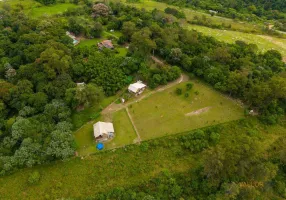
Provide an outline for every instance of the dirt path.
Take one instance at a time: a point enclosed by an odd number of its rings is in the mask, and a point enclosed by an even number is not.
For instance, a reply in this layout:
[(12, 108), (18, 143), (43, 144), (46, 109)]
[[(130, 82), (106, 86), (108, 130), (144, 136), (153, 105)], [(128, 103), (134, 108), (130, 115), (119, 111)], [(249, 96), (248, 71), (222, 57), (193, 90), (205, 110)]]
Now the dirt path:
[(182, 74), (179, 79), (168, 84), (164, 86), (161, 86), (156, 89), (155, 90), (150, 92), (146, 94), (144, 94), (144, 93), (132, 101), (128, 102), (124, 104), (120, 103), (121, 104), (118, 104), (114, 102), (112, 103), (102, 111), (102, 115), (106, 115), (123, 109), (128, 107), (129, 106), (142, 100), (158, 92), (161, 92), (182, 82), (184, 82), (188, 80), (188, 76), (184, 74)]
[(139, 133), (137, 127), (136, 127), (133, 119), (129, 111), (128, 107), (125, 108), (129, 118), (133, 126), (138, 138), (137, 142), (140, 144), (141, 140), (142, 141)]
[[(286, 39), (280, 39), (285, 41), (285, 42), (276, 41), (273, 37), (265, 35), (260, 35), (258, 36), (269, 41), (284, 49), (286, 52), (286, 43)], [(286, 64), (286, 56), (282, 55), (283, 56), (283, 60)]]

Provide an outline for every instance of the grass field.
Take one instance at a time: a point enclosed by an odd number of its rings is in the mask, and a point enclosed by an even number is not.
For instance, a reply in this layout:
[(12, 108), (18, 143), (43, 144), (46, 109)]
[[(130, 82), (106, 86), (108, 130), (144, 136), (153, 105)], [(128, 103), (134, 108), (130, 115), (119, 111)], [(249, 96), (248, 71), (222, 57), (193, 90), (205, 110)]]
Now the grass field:
[(127, 145), (132, 144), (137, 141), (137, 136), (134, 129), (132, 124), (129, 118), (125, 109), (114, 113), (113, 117), (113, 121), (115, 132), (115, 138), (110, 141), (106, 143), (106, 149), (110, 149)]
[[(167, 169), (171, 173), (183, 173), (197, 167), (201, 161), (202, 154), (193, 154), (189, 151), (185, 151), (179, 157), (176, 152), (181, 148), (180, 143), (174, 143), (176, 136), (175, 136), (148, 141), (149, 148), (143, 151), (140, 145), (134, 145), (121, 149), (99, 153), (92, 156), (85, 157), (84, 159), (74, 158), (65, 162), (58, 161), (58, 162), (31, 168), (27, 168), (19, 171), (14, 174), (0, 178), (0, 199), (10, 200), (19, 199), (39, 200), (46, 199), (61, 199), (70, 197), (83, 199), (95, 194), (106, 191), (112, 188), (126, 187), (136, 185), (157, 176), (162, 171)], [(249, 135), (249, 129), (255, 130), (259, 137), (259, 141), (265, 150), (282, 136), (285, 135), (286, 128), (278, 125), (269, 127), (261, 125), (257, 120), (247, 119), (249, 124), (245, 124), (238, 122), (232, 122), (220, 125), (220, 146), (239, 135)], [(37, 171), (42, 175), (39, 183), (35, 185), (29, 185), (27, 181), (30, 175), (33, 171)]]
[[(213, 16), (213, 18), (210, 14), (203, 12), (205, 11), (198, 11), (187, 8), (181, 8), (177, 6), (169, 5), (165, 3), (153, 1), (151, 0), (143, 0), (139, 3), (126, 3), (126, 0), (122, 0), (120, 1), (138, 8), (143, 8), (147, 10), (152, 10), (156, 8), (157, 9), (163, 11), (168, 7), (176, 8), (177, 9), (184, 12), (187, 20), (192, 20), (196, 16), (205, 16), (210, 20), (212, 21), (212, 24), (221, 25), (223, 22), (226, 26), (227, 25), (231, 24), (231, 27), (236, 30), (247, 31), (249, 32), (254, 31), (258, 31), (262, 25), (255, 24), (235, 21), (231, 19), (218, 16)], [(113, 0), (116, 1), (118, 0)]]
[[(115, 136), (112, 140), (105, 143), (105, 149), (111, 149), (121, 147), (127, 145), (132, 144), (136, 142), (137, 136), (127, 114), (125, 110), (121, 110), (113, 114), (112, 119), (112, 121), (114, 125), (115, 132)], [(105, 121), (103, 117), (99, 116), (99, 117), (95, 119), (90, 121), (84, 125), (74, 133), (75, 140), (77, 145), (77, 152), (78, 152), (80, 156), (85, 155), (87, 155), (98, 152), (96, 148), (96, 143), (94, 139), (93, 132), (93, 124), (94, 124), (98, 121)]]
[[(176, 88), (182, 88), (184, 92), (186, 83), (181, 83), (180, 85), (174, 86), (162, 92), (159, 92), (137, 103), (132, 104), (129, 108), (131, 114), (134, 120), (135, 125), (137, 128), (142, 139), (145, 140), (195, 129), (216, 124), (239, 119), (244, 117), (244, 110), (238, 103), (233, 100), (229, 99), (200, 82), (196, 80), (193, 80), (194, 86), (192, 90), (188, 92), (189, 98), (184, 96), (185, 92), (179, 97), (175, 92)], [(195, 90), (199, 92), (199, 94), (195, 94)], [(191, 113), (196, 111), (199, 113)]]
[[(268, 50), (273, 49), (280, 51), (284, 58), (286, 63), (286, 39), (282, 39), (269, 36), (258, 35), (252, 34), (236, 31), (232, 31), (216, 29), (209, 28), (204, 26), (192, 25), (183, 22), (182, 26), (190, 29), (194, 29), (206, 35), (212, 36), (222, 41), (229, 43), (233, 43), (237, 40), (241, 40), (250, 43), (258, 44), (259, 50), (263, 52)], [(242, 22), (238, 22), (231, 19), (217, 16), (212, 17), (208, 14), (186, 8), (181, 8), (163, 3), (149, 0), (142, 0), (141, 3), (127, 3), (130, 5), (134, 6), (138, 8), (143, 8), (147, 10), (152, 10), (155, 8), (163, 11), (167, 7), (173, 7), (182, 11), (186, 14), (187, 20), (192, 20), (195, 15), (200, 16), (204, 15), (210, 19), (213, 24), (221, 24), (223, 23), (227, 25), (231, 24), (232, 28), (236, 30), (251, 32), (251, 31), (260, 30), (262, 25)], [(126, 0), (121, 0), (121, 1), (126, 3)]]
[(33, 7), (29, 10), (27, 12), (28, 15), (32, 17), (37, 18), (45, 16), (49, 16), (57, 14), (60, 14), (66, 11), (70, 8), (76, 8), (77, 6), (77, 5), (69, 3), (63, 3), (61, 4), (56, 4), (51, 6)]
[(44, 16), (49, 16), (57, 14), (60, 14), (66, 11), (67, 9), (71, 8), (75, 8), (78, 6), (77, 5), (69, 3), (58, 3), (54, 5), (46, 6), (43, 5), (33, 0), (7, 0), (4, 2), (0, 2), (0, 5), (5, 3), (6, 4), (10, 5), (13, 8), (18, 8), (16, 7), (23, 9), (24, 12), (29, 16), (34, 18), (38, 18)]
[(206, 27), (194, 25), (188, 25), (188, 29), (193, 29), (203, 33), (203, 34), (214, 37), (219, 40), (222, 41), (229, 43), (233, 43), (238, 40), (240, 40), (244, 41), (248, 43), (252, 43), (257, 45), (260, 51), (264, 52), (268, 50), (273, 49), (280, 51), (284, 58), (285, 56), (286, 58), (286, 39), (282, 39), (268, 36), (258, 35), (239, 32), (233, 31), (214, 29)]

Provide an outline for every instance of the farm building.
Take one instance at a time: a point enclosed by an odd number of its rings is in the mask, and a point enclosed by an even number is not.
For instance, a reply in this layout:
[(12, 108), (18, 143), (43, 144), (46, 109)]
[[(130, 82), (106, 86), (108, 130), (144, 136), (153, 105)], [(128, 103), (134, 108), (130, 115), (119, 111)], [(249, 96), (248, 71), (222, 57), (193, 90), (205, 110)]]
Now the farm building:
[(112, 123), (106, 122), (101, 122), (99, 121), (93, 125), (94, 135), (96, 141), (105, 141), (109, 139), (114, 137), (114, 128)]
[(99, 43), (98, 44), (99, 49), (103, 49), (104, 47), (110, 49), (114, 49), (114, 47), (111, 40), (105, 40)]
[(144, 91), (147, 86), (140, 81), (136, 81), (138, 82), (129, 85), (128, 90), (130, 93), (135, 93), (133, 94), (139, 95)]

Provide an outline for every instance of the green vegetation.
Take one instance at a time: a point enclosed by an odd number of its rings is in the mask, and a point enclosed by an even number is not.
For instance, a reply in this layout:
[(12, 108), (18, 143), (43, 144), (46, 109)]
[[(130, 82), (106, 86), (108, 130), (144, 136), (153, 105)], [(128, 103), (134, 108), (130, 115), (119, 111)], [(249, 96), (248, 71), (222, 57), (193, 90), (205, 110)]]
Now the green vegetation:
[[(145, 140), (195, 129), (225, 122), (239, 119), (244, 117), (243, 113), (243, 109), (237, 102), (222, 95), (198, 81), (194, 80), (194, 85), (192, 90), (186, 92), (186, 83), (182, 83), (179, 85), (174, 86), (162, 92), (159, 92), (137, 103), (132, 104), (129, 108), (135, 124), (142, 139)], [(179, 96), (174, 93), (176, 89), (180, 88), (185, 94), (185, 92), (189, 94), (187, 98), (183, 95)], [(197, 90), (201, 92), (197, 96), (194, 92)]]
[[(286, 93), (285, 64), (279, 51), (271, 49), (276, 47), (264, 44), (266, 51), (253, 44), (227, 37), (228, 43), (189, 29), (190, 24), (200, 24), (205, 26), (232, 29), (232, 24), (222, 24), (222, 20), (231, 20), (214, 16), (214, 21), (209, 21), (207, 16), (191, 16), (176, 7), (170, 6), (159, 9), (138, 9), (118, 2), (108, 4), (79, 0), (74, 0), (71, 8), (54, 0), (41, 0), (33, 5), (33, 1), (28, 0), (23, 6), (11, 0), (11, 6), (2, 2), (0, 10), (0, 139), (0, 199), (58, 199), (62, 198), (101, 199), (240, 199), (277, 199), (285, 198), (286, 173), (285, 166), (286, 145), (285, 132)], [(105, 143), (106, 151), (96, 151), (92, 130), (93, 124), (99, 120), (113, 121), (116, 131), (114, 139)], [(131, 82), (141, 80), (149, 86), (149, 91), (139, 97), (132, 97), (123, 105), (116, 101)], [(93, 38), (112, 39), (113, 46), (108, 41), (99, 48), (90, 45)], [(44, 12), (51, 7), (50, 17), (41, 17), (38, 10)], [(85, 39), (87, 44), (75, 47), (75, 39)], [(184, 74), (188, 74), (192, 82), (176, 84), (186, 80)], [(284, 40), (274, 40), (282, 49)], [(245, 110), (238, 105), (239, 100), (243, 102)], [(110, 102), (117, 102), (103, 110)]]
[(26, 11), (28, 15), (34, 18), (37, 18), (47, 16), (51, 16), (57, 14), (61, 14), (68, 10), (69, 9), (78, 7), (77, 6), (77, 5), (69, 3), (65, 3), (61, 4), (58, 4), (49, 6), (33, 7)]
[[(129, 189), (134, 192), (135, 199), (140, 199), (140, 195), (158, 195), (169, 194), (170, 190), (164, 192), (160, 192), (159, 188), (152, 184), (154, 179), (161, 180), (161, 172), (168, 172), (179, 185), (181, 192), (175, 194), (185, 198), (191, 196), (195, 196), (199, 195), (205, 198), (210, 195), (215, 195), (217, 190), (212, 190), (211, 194), (205, 194), (205, 190), (201, 190), (201, 184), (205, 184), (205, 189), (211, 187), (211, 181), (207, 181), (206, 177), (202, 178), (200, 170), (204, 164), (202, 158), (205, 154), (205, 151), (194, 154), (188, 147), (181, 136), (186, 136), (191, 137), (195, 132), (191, 132), (180, 135), (172, 136), (146, 142), (141, 145), (132, 145), (125, 148), (96, 154), (83, 159), (77, 158), (64, 162), (59, 162), (36, 167), (32, 169), (28, 168), (9, 176), (0, 178), (0, 190), (1, 198), (8, 199), (53, 199), (65, 197), (78, 198), (85, 198), (88, 196), (98, 197), (99, 192), (107, 195), (114, 190), (111, 188), (121, 188), (112, 198), (118, 199), (120, 195), (128, 192)], [(262, 148), (259, 155), (270, 154), (277, 152), (272, 150), (284, 137), (286, 129), (285, 127), (277, 125), (269, 127), (261, 124), (256, 120), (248, 118), (247, 120), (227, 123), (223, 125), (218, 126), (214, 129), (209, 129), (212, 132), (219, 132), (220, 138), (214, 143), (210, 143), (205, 148), (206, 151), (214, 145), (218, 145), (228, 149), (230, 145), (234, 148), (241, 148), (248, 143), (245, 139), (250, 138), (255, 141)], [(35, 185), (31, 186), (27, 184), (27, 180), (36, 169), (41, 175), (40, 181)], [(273, 193), (265, 192), (259, 194), (269, 198), (273, 197)], [(235, 183), (252, 181), (250, 179), (237, 179)], [(234, 161), (237, 157), (232, 156), (227, 160)], [(221, 192), (216, 195), (225, 194), (224, 188), (221, 188)], [(244, 151), (248, 152), (255, 146), (250, 146), (249, 150)], [(203, 131), (208, 133), (207, 128)], [(187, 182), (191, 180), (197, 182)], [(227, 198), (224, 195), (222, 199)]]
[(283, 56), (286, 60), (286, 39), (282, 39), (268, 36), (258, 35), (252, 34), (233, 31), (225, 30), (214, 29), (206, 27), (195, 25), (188, 25), (188, 29), (192, 30), (193, 29), (198, 31), (204, 34), (205, 35), (211, 36), (221, 41), (230, 43), (234, 43), (238, 40), (243, 41), (247, 43), (252, 43), (257, 45), (260, 51), (264, 52), (273, 49), (278, 50)]
[(138, 141), (137, 136), (134, 129), (132, 124), (127, 114), (126, 110), (122, 110), (113, 114), (113, 118), (112, 123), (113, 121), (115, 132), (115, 138), (105, 144), (105, 146), (107, 149), (111, 149), (121, 147), (123, 147), (127, 145), (132, 144)]

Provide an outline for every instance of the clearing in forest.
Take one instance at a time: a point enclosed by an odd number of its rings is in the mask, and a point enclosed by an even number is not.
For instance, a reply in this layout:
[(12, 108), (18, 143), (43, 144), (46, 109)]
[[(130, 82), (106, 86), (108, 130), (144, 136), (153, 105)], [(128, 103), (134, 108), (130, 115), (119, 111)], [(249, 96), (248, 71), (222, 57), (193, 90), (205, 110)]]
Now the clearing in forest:
[(239, 40), (243, 41), (247, 43), (252, 43), (257, 45), (260, 52), (264, 52), (268, 50), (274, 49), (279, 51), (285, 59), (286, 57), (286, 39), (272, 37), (270, 36), (259, 35), (240, 32), (227, 30), (214, 29), (202, 26), (194, 25), (188, 25), (188, 29), (193, 29), (203, 33), (204, 35), (211, 36), (221, 41), (229, 43), (235, 43), (235, 41)]
[[(129, 106), (129, 111), (132, 116), (135, 125), (143, 141), (146, 140), (187, 131), (230, 121), (239, 119), (244, 117), (244, 113), (243, 108), (240, 103), (225, 96), (215, 91), (198, 80), (191, 81), (194, 85), (190, 91), (186, 91), (186, 82), (181, 83), (161, 92), (158, 92), (140, 101)], [(180, 95), (176, 94), (176, 88), (181, 88), (184, 92)], [(191, 113), (197, 113), (195, 114), (189, 114)]]

